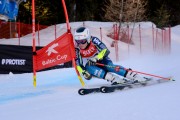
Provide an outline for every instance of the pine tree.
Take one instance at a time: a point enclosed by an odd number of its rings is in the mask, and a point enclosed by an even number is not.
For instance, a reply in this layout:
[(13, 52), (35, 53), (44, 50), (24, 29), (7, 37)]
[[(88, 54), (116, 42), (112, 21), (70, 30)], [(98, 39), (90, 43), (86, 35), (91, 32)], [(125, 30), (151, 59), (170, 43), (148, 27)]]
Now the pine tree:
[[(141, 21), (146, 19), (146, 8), (145, 8), (147, 4), (148, 3), (144, 0), (124, 0), (123, 4), (124, 8), (123, 6), (123, 11), (122, 16), (123, 14), (122, 21), (134, 21), (135, 16), (135, 12), (136, 14), (137, 12), (136, 21)], [(122, 5), (122, 4), (121, 0), (108, 0), (106, 3), (106, 8), (104, 9), (105, 13), (105, 16), (104, 16), (107, 21), (116, 21), (118, 22), (120, 18), (119, 18)]]
[(164, 4), (158, 9), (157, 10), (156, 12), (155, 10), (155, 15), (154, 19), (153, 19), (157, 26), (157, 27), (162, 28), (160, 27), (165, 27), (169, 25), (170, 13), (170, 12)]

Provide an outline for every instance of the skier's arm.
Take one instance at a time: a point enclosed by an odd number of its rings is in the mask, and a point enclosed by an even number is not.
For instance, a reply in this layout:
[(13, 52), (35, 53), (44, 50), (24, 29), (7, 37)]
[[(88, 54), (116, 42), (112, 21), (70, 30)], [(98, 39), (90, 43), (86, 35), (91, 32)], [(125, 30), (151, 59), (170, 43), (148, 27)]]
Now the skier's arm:
[(95, 46), (97, 47), (100, 52), (95, 56), (95, 59), (100, 60), (101, 60), (105, 57), (107, 57), (110, 53), (110, 52), (104, 43), (100, 41), (97, 37), (92, 37), (92, 41)]
[(82, 59), (80, 54), (80, 50), (77, 48), (75, 48), (76, 56), (76, 62), (77, 68), (80, 73), (82, 73), (84, 69), (82, 62)]
[(84, 78), (88, 80), (90, 80), (92, 78), (91, 74), (87, 71), (85, 69), (82, 63), (82, 59), (80, 55), (79, 49), (78, 48), (74, 49), (76, 50), (76, 58), (77, 70), (81, 73), (79, 74), (83, 75)]
[(104, 49), (100, 52), (98, 53), (100, 54), (96, 55), (96, 56), (98, 60), (102, 60), (104, 57), (108, 56), (110, 52), (109, 51), (108, 49)]
[(88, 71), (84, 70), (81, 66), (77, 66), (77, 70), (82, 74), (85, 79), (89, 80), (93, 77), (92, 76)]

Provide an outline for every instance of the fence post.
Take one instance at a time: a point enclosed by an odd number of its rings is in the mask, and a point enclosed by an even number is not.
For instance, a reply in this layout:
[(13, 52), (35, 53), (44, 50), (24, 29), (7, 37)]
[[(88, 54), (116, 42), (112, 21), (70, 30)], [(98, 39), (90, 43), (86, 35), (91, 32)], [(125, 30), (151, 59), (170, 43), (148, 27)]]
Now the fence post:
[(119, 60), (119, 56), (118, 45), (118, 41), (116, 39), (114, 43), (115, 48), (116, 58), (116, 62), (120, 61)]
[(164, 47), (164, 42), (165, 44), (164, 39), (164, 30), (163, 29), (165, 28), (162, 28), (161, 31), (162, 43), (162, 53), (163, 55), (165, 50)]
[(114, 37), (113, 35), (115, 41), (115, 24), (113, 24), (113, 29)]
[(38, 44), (40, 47), (40, 40), (39, 27), (39, 20), (38, 22)]
[(115, 40), (118, 40), (118, 35), (117, 24), (115, 24)]
[(57, 38), (56, 33), (56, 23), (55, 26), (55, 40)]
[(155, 45), (155, 53), (157, 49), (157, 43), (158, 37), (157, 39), (158, 29), (156, 27), (156, 32)]
[(129, 47), (130, 42), (129, 31), (129, 25), (127, 25), (128, 33), (128, 56), (130, 51), (130, 45)]
[(165, 27), (164, 36), (165, 43), (166, 55), (168, 52), (168, 41), (167, 37), (168, 33), (167, 34), (168, 31)]
[(100, 26), (100, 32), (101, 42), (102, 40), (102, 28)]
[(113, 25), (114, 31), (114, 40), (118, 40), (117, 37), (117, 24), (115, 24)]
[(141, 38), (141, 32), (140, 23), (139, 26), (139, 32), (140, 44), (140, 54), (142, 53), (142, 49), (141, 46), (142, 48), (141, 41), (142, 43)]
[(13, 37), (11, 35), (11, 19), (9, 22), (9, 31), (10, 29), (9, 34), (9, 38)]
[(154, 27), (152, 23), (152, 35), (153, 47), (153, 51), (155, 51), (155, 46), (154, 33)]
[(169, 54), (171, 51), (171, 26), (169, 26)]
[(18, 26), (18, 34), (19, 46), (20, 44), (20, 21), (19, 19)]

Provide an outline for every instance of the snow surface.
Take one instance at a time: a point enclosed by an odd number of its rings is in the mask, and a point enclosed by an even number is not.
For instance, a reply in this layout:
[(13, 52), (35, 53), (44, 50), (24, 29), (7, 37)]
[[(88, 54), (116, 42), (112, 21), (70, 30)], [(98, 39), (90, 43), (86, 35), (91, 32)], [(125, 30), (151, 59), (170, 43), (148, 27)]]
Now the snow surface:
[[(37, 72), (37, 87), (34, 89), (32, 82), (32, 73), (16, 74), (10, 73), (7, 75), (0, 75), (0, 120), (179, 120), (180, 106), (180, 81), (179, 83), (180, 75), (180, 63), (179, 65), (180, 57), (179, 53), (180, 51), (180, 26), (176, 26), (172, 28), (172, 39), (171, 54), (162, 54), (151, 52), (150, 48), (147, 43), (149, 38), (149, 44), (151, 38), (147, 36), (143, 45), (143, 53), (139, 55), (139, 49), (138, 44), (132, 45), (130, 47), (130, 53), (127, 52), (127, 46), (125, 43), (119, 42), (120, 59), (119, 63), (115, 61), (115, 57), (114, 48), (110, 47), (112, 40), (106, 36), (106, 35), (113, 23), (95, 22), (91, 22), (87, 21), (86, 24), (91, 30), (93, 35), (100, 37), (99, 32), (96, 28), (103, 27), (103, 40), (111, 51), (110, 57), (113, 59), (114, 63), (136, 70), (165, 77), (169, 76), (173, 76), (176, 81), (140, 88), (132, 89), (121, 92), (116, 92), (108, 94), (102, 94), (100, 93), (83, 96), (78, 95), (78, 90), (81, 86), (79, 81), (73, 68), (60, 69), (41, 72)], [(40, 31), (41, 39), (41, 46), (45, 45), (49, 43), (54, 39), (53, 26), (52, 26)], [(86, 82), (87, 87), (100, 86), (110, 83), (100, 79), (95, 78)], [(21, 38), (21, 45), (31, 45), (32, 39), (32, 35), (30, 34)], [(0, 44), (18, 44), (18, 39), (1, 39)], [(66, 30), (66, 24), (59, 24), (57, 30), (60, 36)], [(76, 23), (71, 23), (72, 30), (77, 27), (82, 25), (81, 21)], [(143, 28), (151, 27), (152, 23), (150, 22), (142, 22)], [(145, 33), (150, 36), (151, 33)]]

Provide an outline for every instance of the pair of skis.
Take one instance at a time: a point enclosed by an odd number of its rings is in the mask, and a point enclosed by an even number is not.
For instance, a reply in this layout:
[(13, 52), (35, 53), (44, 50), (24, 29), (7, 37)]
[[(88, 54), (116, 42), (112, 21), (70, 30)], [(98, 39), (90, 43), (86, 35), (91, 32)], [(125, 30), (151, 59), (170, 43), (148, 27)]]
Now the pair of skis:
[(97, 88), (82, 88), (78, 90), (78, 92), (80, 95), (84, 95), (92, 93), (96, 93), (100, 92), (103, 93), (107, 93), (114, 92), (116, 90), (121, 90), (125, 88), (126, 87), (128, 86), (122, 85), (114, 85), (112, 86), (104, 86)]
[(95, 88), (82, 88), (78, 90), (78, 93), (81, 95), (85, 95), (93, 93), (109, 93), (119, 90), (121, 91), (126, 89), (130, 89), (138, 87), (148, 86), (157, 84), (162, 83), (169, 81), (173, 80), (171, 79), (173, 78), (169, 77), (168, 76), (169, 80), (165, 79), (156, 79), (156, 80), (152, 78), (147, 78), (147, 80), (146, 81), (142, 83), (138, 82), (134, 83), (126, 82), (128, 83), (119, 84), (115, 85), (103, 86)]

